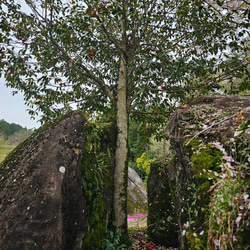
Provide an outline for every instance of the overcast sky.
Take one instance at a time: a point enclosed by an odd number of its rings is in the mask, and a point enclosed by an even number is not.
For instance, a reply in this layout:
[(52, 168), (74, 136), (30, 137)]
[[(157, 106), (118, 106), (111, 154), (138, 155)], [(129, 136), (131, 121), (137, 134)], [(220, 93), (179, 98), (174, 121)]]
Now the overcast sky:
[(37, 117), (36, 120), (30, 119), (30, 116), (27, 111), (26, 111), (28, 107), (26, 106), (23, 98), (23, 94), (19, 93), (13, 96), (11, 92), (16, 89), (7, 88), (5, 85), (5, 80), (2, 78), (0, 78), (0, 120), (4, 120), (8, 122), (9, 123), (14, 123), (19, 124), (23, 127), (25, 127), (29, 129), (34, 128), (38, 128), (40, 125), (40, 123), (36, 121), (39, 119)]
[[(17, 94), (13, 96), (11, 92), (16, 89), (7, 88), (5, 85), (5, 81), (3, 77), (1, 78), (0, 79), (0, 120), (2, 119), (8, 122), (9, 123), (14, 123), (19, 124), (23, 127), (25, 127), (29, 129), (36, 128), (40, 127), (40, 123), (38, 121), (39, 117), (36, 117), (36, 120), (30, 119), (31, 116), (29, 115), (27, 110), (28, 108), (25, 104), (23, 97), (23, 96), (20, 92)], [(28, 11), (26, 10), (24, 1), (20, 0), (15, 1), (20, 4), (22, 7), (23, 12), (24, 11)]]

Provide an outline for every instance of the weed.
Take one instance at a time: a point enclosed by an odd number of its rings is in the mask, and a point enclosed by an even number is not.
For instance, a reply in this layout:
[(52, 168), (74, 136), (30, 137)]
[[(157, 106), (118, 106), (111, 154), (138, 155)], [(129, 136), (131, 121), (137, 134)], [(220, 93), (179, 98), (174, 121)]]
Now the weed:
[(118, 228), (115, 233), (113, 231), (109, 231), (107, 237), (104, 241), (102, 245), (102, 249), (109, 250), (122, 250), (127, 248), (128, 247), (124, 244), (121, 244), (121, 233)]

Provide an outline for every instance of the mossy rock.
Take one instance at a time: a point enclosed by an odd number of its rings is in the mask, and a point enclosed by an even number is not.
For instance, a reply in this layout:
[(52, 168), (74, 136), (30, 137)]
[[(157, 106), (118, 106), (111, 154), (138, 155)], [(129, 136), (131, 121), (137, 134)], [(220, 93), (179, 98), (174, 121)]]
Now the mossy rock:
[(113, 159), (115, 147), (115, 127), (113, 123), (110, 122), (104, 123), (105, 122), (97, 124), (89, 123), (85, 123), (83, 130), (88, 132), (87, 141), (87, 145), (84, 152), (81, 170), (82, 174), (82, 180), (86, 198), (88, 222), (89, 222), (89, 229), (83, 243), (84, 249), (94, 250), (101, 249), (102, 243), (106, 234), (109, 229), (109, 224), (111, 217), (111, 211), (113, 188)]
[(220, 164), (222, 163), (221, 157), (223, 156), (223, 153), (218, 149), (210, 144), (204, 145), (202, 143), (202, 147), (199, 151), (199, 149), (201, 142), (197, 139), (191, 142), (188, 147), (185, 148), (185, 151), (192, 151), (191, 158), (191, 163), (197, 189), (196, 192), (197, 199), (202, 200), (202, 208), (207, 207), (210, 200), (208, 191), (213, 183), (213, 179), (217, 174), (221, 172)]
[(26, 140), (14, 149), (0, 165), (0, 177), (1, 181), (0, 192), (1, 204), (0, 208), (1, 232), (1, 246), (6, 249), (32, 249), (36, 246), (40, 248), (53, 249), (57, 248), (64, 249), (101, 249), (102, 242), (105, 238), (108, 230), (111, 213), (113, 186), (113, 160), (116, 134), (114, 124), (110, 122), (99, 124), (88, 123), (79, 110), (68, 114), (46, 124), (40, 128)]
[[(179, 248), (184, 249), (199, 249), (206, 248), (208, 243), (208, 230), (209, 228), (208, 219), (212, 212), (209, 206), (217, 189), (213, 185), (217, 183), (223, 161), (232, 155), (236, 155), (232, 166), (236, 166), (238, 162), (243, 160), (239, 157), (241, 149), (245, 155), (249, 147), (249, 131), (243, 135), (248, 142), (232, 141), (236, 144), (235, 151), (231, 151), (230, 146), (230, 141), (234, 140), (237, 129), (243, 126), (248, 127), (250, 101), (249, 96), (205, 96), (193, 101), (189, 104), (187, 109), (178, 109), (170, 119), (169, 126), (169, 134), (172, 148), (176, 154), (170, 163), (168, 171), (173, 200), (175, 204), (180, 244)], [(238, 245), (243, 248), (249, 245), (246, 235), (249, 234), (249, 225), (247, 225), (249, 218), (247, 216), (245, 225), (237, 233)], [(187, 222), (192, 223), (192, 226), (188, 226)], [(194, 114), (191, 120), (190, 113)], [(249, 189), (243, 192), (249, 193)], [(249, 187), (246, 183), (245, 188)], [(245, 145), (243, 149), (242, 148), (243, 143)], [(246, 182), (248, 178), (245, 178)]]

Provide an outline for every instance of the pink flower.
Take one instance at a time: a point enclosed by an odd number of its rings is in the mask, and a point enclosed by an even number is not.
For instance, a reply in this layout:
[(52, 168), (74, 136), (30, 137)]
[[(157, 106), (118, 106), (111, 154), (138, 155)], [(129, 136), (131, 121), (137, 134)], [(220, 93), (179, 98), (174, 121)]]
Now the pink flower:
[(216, 222), (219, 226), (221, 223), (221, 221), (219, 217), (216, 218)]
[(235, 221), (235, 222), (237, 226), (238, 229), (239, 227), (239, 225), (242, 217), (241, 214), (239, 214)]

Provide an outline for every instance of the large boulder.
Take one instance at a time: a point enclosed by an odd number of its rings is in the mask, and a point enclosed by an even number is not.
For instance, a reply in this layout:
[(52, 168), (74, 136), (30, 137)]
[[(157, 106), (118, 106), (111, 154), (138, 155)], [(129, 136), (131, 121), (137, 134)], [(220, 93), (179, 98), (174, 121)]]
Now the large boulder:
[[(163, 175), (167, 176), (155, 195), (158, 199), (168, 203), (165, 209), (165, 216), (162, 212), (163, 204), (154, 204), (154, 209), (149, 210), (149, 218), (156, 217), (161, 211), (161, 215), (158, 221), (166, 221), (171, 218), (171, 225), (177, 225), (168, 233), (174, 237), (178, 236), (179, 249), (197, 249), (206, 248), (215, 249), (223, 244), (227, 244), (231, 246), (244, 248), (250, 244), (246, 237), (249, 233), (249, 207), (250, 202), (248, 196), (250, 187), (249, 182), (249, 167), (250, 113), (250, 95), (238, 96), (203, 96), (189, 103), (188, 107), (178, 109), (169, 120), (169, 134), (171, 145), (175, 155), (161, 166), (154, 175)], [(148, 231), (153, 240), (163, 238), (164, 233), (157, 229), (161, 226), (157, 221), (154, 230)], [(236, 175), (242, 178), (241, 185), (237, 184)], [(230, 194), (232, 188), (236, 188), (237, 195)], [(232, 186), (224, 189), (220, 188), (227, 185), (236, 182)], [(148, 194), (152, 193), (153, 184), (148, 190)], [(174, 210), (170, 218), (168, 212)], [(242, 171), (242, 175), (237, 172), (238, 168)], [(167, 246), (169, 242), (161, 242)], [(169, 192), (172, 199), (169, 199)], [(237, 132), (240, 127), (241, 132)], [(224, 194), (226, 198), (221, 198)], [(235, 208), (230, 210), (230, 206)]]
[(86, 205), (81, 178), (81, 162), (85, 141), (85, 137), (82, 131), (83, 119), (80, 112), (75, 112), (62, 120), (56, 124), (47, 125), (46, 130), (44, 127), (12, 152), (12, 153), (1, 165), (1, 175), (0, 198), (1, 202), (0, 231), (0, 244), (3, 249), (32, 249), (36, 247), (40, 249), (65, 249), (69, 248), (74, 249), (81, 249), (82, 245), (82, 239), (87, 230)]
[(114, 132), (112, 124), (98, 128), (94, 125), (87, 122), (80, 111), (75, 111), (42, 127), (13, 151), (0, 166), (0, 249), (95, 249), (100, 248), (107, 230), (112, 194), (113, 162)]

